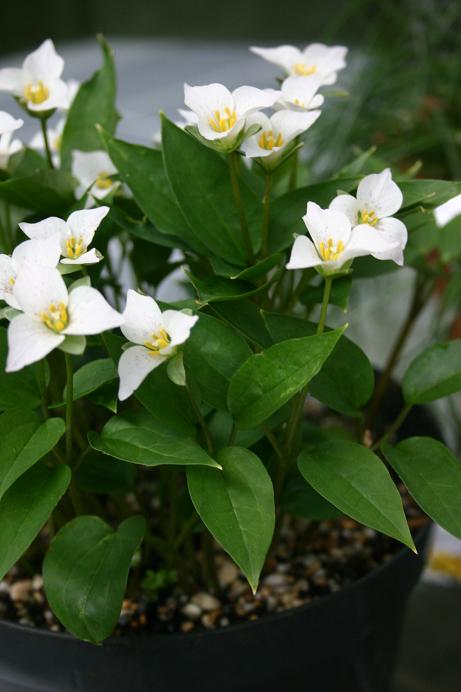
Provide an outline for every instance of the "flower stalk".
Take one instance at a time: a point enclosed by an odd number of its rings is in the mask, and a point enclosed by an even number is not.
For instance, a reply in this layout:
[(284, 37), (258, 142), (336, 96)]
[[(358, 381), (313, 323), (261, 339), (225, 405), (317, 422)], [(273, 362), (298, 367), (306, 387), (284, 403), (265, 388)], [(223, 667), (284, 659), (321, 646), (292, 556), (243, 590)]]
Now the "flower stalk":
[(238, 176), (238, 169), (239, 161), (237, 152), (231, 152), (228, 157), (229, 165), (230, 177), (235, 204), (237, 208), (239, 216), (240, 226), (245, 246), (247, 261), (249, 265), (253, 264), (254, 258), (252, 243), (245, 212)]
[(48, 135), (47, 120), (46, 118), (40, 118), (40, 123), (43, 139), (47, 162), (50, 169), (54, 169), (53, 159), (50, 144)]

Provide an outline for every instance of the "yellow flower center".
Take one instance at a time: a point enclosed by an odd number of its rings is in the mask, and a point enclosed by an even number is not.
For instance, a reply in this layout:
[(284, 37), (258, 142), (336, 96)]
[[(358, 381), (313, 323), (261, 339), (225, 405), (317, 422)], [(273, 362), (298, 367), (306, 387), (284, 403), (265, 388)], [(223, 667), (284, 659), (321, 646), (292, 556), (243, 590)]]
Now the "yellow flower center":
[(237, 117), (236, 111), (229, 108), (225, 107), (223, 111), (218, 110), (214, 111), (214, 117), (210, 118), (208, 122), (212, 129), (216, 132), (226, 132), (230, 130), (236, 123)]
[(293, 104), (299, 107), (304, 108), (305, 106), (305, 102), (297, 98), (296, 97), (293, 101)]
[(66, 306), (62, 303), (51, 303), (47, 310), (41, 312), (39, 316), (43, 323), (51, 330), (58, 333), (62, 332), (68, 326), (68, 314)]
[(98, 176), (95, 182), (95, 185), (98, 189), (105, 190), (109, 189), (112, 185), (113, 184), (109, 173), (105, 171), (101, 171), (98, 175)]
[(343, 241), (338, 241), (335, 246), (333, 238), (329, 238), (325, 244), (323, 241), (319, 243), (319, 247), (318, 248), (321, 258), (325, 261), (337, 260), (343, 252), (345, 248)]
[(71, 259), (76, 259), (82, 255), (87, 249), (82, 237), (76, 238), (73, 236), (67, 239), (65, 244), (66, 248), (67, 257)]
[(296, 63), (293, 67), (294, 73), (299, 76), (309, 76), (315, 73), (317, 69), (316, 65), (308, 65), (305, 63)]
[(374, 211), (370, 210), (363, 209), (358, 212), (358, 224), (366, 224), (371, 226), (375, 226), (379, 220), (376, 215)]
[(30, 102), (36, 105), (40, 104), (47, 100), (49, 96), (49, 90), (47, 86), (40, 80), (35, 83), (31, 83), (25, 86), (24, 91), (24, 95), (27, 102)]
[(169, 335), (165, 329), (161, 328), (158, 332), (151, 334), (151, 341), (145, 341), (144, 345), (151, 353), (151, 355), (159, 355), (160, 350), (165, 348), (171, 343), (171, 339)]
[(258, 139), (258, 143), (260, 147), (266, 150), (271, 150), (275, 147), (280, 147), (283, 143), (283, 137), (280, 132), (276, 137), (272, 129), (267, 131), (264, 131), (260, 134)]
[(16, 277), (12, 276), (8, 279), (8, 282), (9, 286), (13, 287), (15, 284), (15, 278)]

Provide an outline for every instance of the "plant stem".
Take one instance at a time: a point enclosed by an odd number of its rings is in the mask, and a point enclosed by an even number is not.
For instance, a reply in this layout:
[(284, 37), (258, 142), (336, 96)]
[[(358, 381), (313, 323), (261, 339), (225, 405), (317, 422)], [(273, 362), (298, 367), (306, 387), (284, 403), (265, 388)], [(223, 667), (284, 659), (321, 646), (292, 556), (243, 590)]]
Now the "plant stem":
[(400, 412), (396, 419), (392, 423), (384, 434), (371, 446), (371, 451), (375, 451), (379, 448), (398, 430), (405, 420), (409, 413), (412, 408), (412, 404), (407, 404)]
[[(291, 191), (296, 189), (297, 185), (298, 174), (299, 162), (299, 148), (292, 154), (291, 168), (289, 182), (288, 190)], [(299, 137), (295, 139), (297, 145), (299, 141)]]
[(234, 199), (239, 215), (240, 225), (246, 250), (247, 260), (250, 265), (252, 264), (254, 259), (251, 237), (249, 231), (238, 178), (238, 154), (232, 151), (229, 155), (229, 167), (230, 177)]
[(73, 411), (73, 374), (72, 359), (70, 354), (65, 353), (66, 377), (66, 457), (66, 463), (70, 465), (72, 458), (72, 433)]
[(325, 277), (324, 288), (321, 310), (319, 321), (317, 328), (317, 335), (322, 334), (324, 330), (331, 293), (333, 278), (330, 276)]
[(49, 142), (47, 126), (47, 118), (40, 118), (40, 122), (43, 138), (47, 161), (50, 169), (54, 169), (54, 165), (52, 159), (52, 155)]
[(262, 239), (261, 240), (261, 254), (263, 259), (268, 255), (268, 239), (269, 229), (270, 207), (270, 202), (272, 187), (272, 182), (273, 180), (271, 171), (266, 171), (265, 178), (265, 187), (262, 201), (263, 207)]

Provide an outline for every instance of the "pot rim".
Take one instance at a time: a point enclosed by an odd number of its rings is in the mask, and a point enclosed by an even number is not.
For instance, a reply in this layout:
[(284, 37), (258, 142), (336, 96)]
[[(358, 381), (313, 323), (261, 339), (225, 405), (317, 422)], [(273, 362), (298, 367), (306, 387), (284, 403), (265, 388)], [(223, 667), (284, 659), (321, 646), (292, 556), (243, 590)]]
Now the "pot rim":
[[(406, 557), (421, 559), (420, 554), (414, 555), (408, 547), (403, 547), (390, 558), (366, 574), (336, 591), (300, 606), (269, 614), (255, 620), (249, 620), (214, 629), (206, 629), (190, 633), (180, 632), (165, 633), (153, 632), (138, 633), (134, 635), (115, 636), (111, 635), (99, 645), (106, 644), (136, 648), (142, 648), (146, 645), (161, 639), (173, 641), (184, 640), (198, 640), (210, 637), (223, 636), (231, 631), (236, 632), (261, 625), (275, 623), (314, 608), (322, 607), (327, 603), (331, 603), (361, 587), (365, 583), (372, 580), (391, 567)], [(3, 629), (57, 639), (63, 641), (71, 641), (90, 644), (92, 643), (79, 639), (67, 631), (54, 632), (48, 629), (21, 624), (0, 618), (0, 629)], [(433, 523), (428, 516), (427, 521), (415, 534), (415, 544), (421, 543), (425, 538), (429, 536), (433, 527)]]

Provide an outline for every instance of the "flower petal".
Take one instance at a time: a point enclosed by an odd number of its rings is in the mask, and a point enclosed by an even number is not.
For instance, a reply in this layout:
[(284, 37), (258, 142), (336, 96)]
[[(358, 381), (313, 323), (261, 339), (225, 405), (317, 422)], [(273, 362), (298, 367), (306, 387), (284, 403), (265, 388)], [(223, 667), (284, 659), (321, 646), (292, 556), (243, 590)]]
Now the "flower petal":
[(100, 252), (96, 249), (91, 249), (91, 250), (81, 255), (77, 258), (73, 259), (67, 257), (61, 258), (61, 264), (72, 265), (87, 265), (99, 263), (103, 258)]
[(291, 73), (292, 66), (299, 62), (303, 62), (303, 56), (300, 50), (293, 46), (289, 45), (284, 45), (272, 48), (250, 47), (250, 51), (268, 61), (281, 67), (289, 74)]
[(341, 241), (346, 246), (351, 236), (351, 225), (349, 220), (345, 214), (329, 209), (321, 209), (315, 202), (309, 202), (307, 206), (307, 210), (303, 220), (317, 248), (318, 248), (321, 242), (327, 244), (330, 239), (336, 244)]
[(352, 231), (351, 237), (341, 258), (344, 261), (357, 257), (369, 255), (377, 257), (377, 255), (386, 255), (386, 257), (381, 256), (377, 259), (391, 259), (390, 254), (398, 250), (402, 251), (402, 247), (398, 243), (387, 240), (385, 234), (366, 224), (362, 224), (355, 227)]
[(235, 109), (238, 119), (262, 109), (272, 107), (280, 96), (280, 92), (272, 89), (263, 90), (250, 86), (241, 86), (233, 91), (232, 95)]
[(61, 303), (67, 306), (68, 302), (68, 294), (66, 286), (58, 270), (53, 268), (43, 266), (34, 262), (28, 261), (21, 266), (14, 287), (14, 295), (18, 302), (22, 310), (32, 318), (39, 319), (40, 313), (47, 310), (51, 304), (57, 304)]
[(365, 177), (359, 184), (357, 192), (357, 198), (361, 207), (365, 207), (368, 211), (374, 211), (378, 218), (390, 217), (400, 209), (403, 201), (403, 195), (397, 184), (393, 181), (390, 169), (386, 169), (379, 174), (372, 174)]
[(455, 218), (461, 214), (461, 194), (459, 194), (441, 205), (440, 205), (434, 209), (434, 215), (436, 223), (439, 228), (442, 228)]
[[(8, 113), (4, 111), (0, 111), (0, 135), (11, 133), (16, 130), (23, 126), (24, 121), (21, 119), (17, 119), (12, 116)], [(1, 77), (1, 71), (0, 74)]]
[(141, 294), (131, 289), (127, 292), (127, 302), (123, 315), (124, 321), (121, 327), (121, 331), (129, 341), (142, 345), (146, 341), (151, 339), (152, 334), (159, 330), (163, 325), (162, 315), (161, 311), (156, 302), (152, 297)]
[(93, 288), (88, 286), (79, 286), (70, 292), (68, 309), (69, 319), (69, 323), (67, 328), (63, 330), (63, 334), (70, 335), (89, 335), (98, 334), (103, 332), (120, 326), (123, 321), (123, 316), (118, 312), (112, 308), (100, 292)]
[[(314, 75), (313, 77), (291, 76), (284, 80), (281, 88), (282, 98), (292, 106), (293, 105), (300, 109), (307, 110), (313, 108), (313, 100), (318, 90), (322, 84), (321, 78)], [(321, 97), (320, 106), (323, 102), (323, 97)], [(316, 103), (319, 103), (318, 98)]]
[[(194, 315), (190, 315), (176, 310), (166, 310), (162, 315), (164, 328), (170, 337), (171, 341), (167, 350), (172, 350), (174, 347), (183, 343), (188, 339), (192, 328), (198, 320), (198, 316)], [(161, 351), (164, 353), (165, 349)]]
[(0, 254), (0, 299), (6, 302), (10, 306), (16, 309), (21, 309), (13, 294), (13, 289), (17, 274), (16, 263), (10, 256), (4, 254)]
[(47, 267), (56, 267), (58, 263), (61, 252), (60, 234), (54, 234), (53, 236), (40, 239), (33, 239), (22, 242), (14, 250), (12, 256), (13, 260), (20, 265), (26, 262), (34, 262)]
[[(112, 175), (116, 173), (116, 169), (108, 155), (105, 151), (99, 150), (88, 152), (77, 150), (72, 151), (72, 175), (83, 185), (85, 189), (89, 188), (96, 180), (101, 173)], [(103, 190), (105, 195), (108, 190)]]
[(223, 111), (225, 108), (234, 109), (234, 105), (231, 93), (224, 85), (217, 83), (213, 83), (201, 86), (191, 86), (186, 83), (184, 86), (184, 100), (189, 109), (193, 111), (199, 119), (207, 119), (211, 117), (216, 110)]
[(407, 243), (408, 237), (407, 229), (404, 223), (399, 219), (392, 217), (380, 219), (374, 230), (381, 235), (388, 242), (390, 246), (394, 246), (383, 252), (374, 252), (372, 255), (378, 259), (391, 259), (399, 265), (403, 265), (404, 260), (403, 251)]
[(110, 210), (109, 206), (101, 206), (93, 209), (89, 209), (79, 210), (72, 213), (67, 220), (67, 223), (72, 233), (75, 237), (82, 238), (87, 247), (92, 242), (95, 232)]
[(12, 372), (17, 371), (30, 364), (40, 360), (57, 347), (64, 341), (64, 336), (49, 329), (41, 322), (34, 319), (24, 314), (14, 317), (8, 328), (8, 354), (6, 366), (6, 372)]
[(51, 39), (47, 39), (40, 45), (38, 49), (28, 55), (24, 61), (23, 66), (24, 77), (26, 81), (36, 82), (41, 80), (46, 84), (51, 81), (59, 78), (63, 72), (64, 66), (64, 60), (56, 52), (54, 44)]
[(356, 198), (348, 194), (340, 194), (330, 202), (329, 208), (335, 211), (340, 212), (346, 215), (352, 225), (357, 225), (358, 215), (360, 207), (359, 203)]
[(48, 218), (36, 223), (29, 223), (23, 222), (18, 224), (20, 228), (24, 233), (25, 235), (32, 239), (44, 239), (49, 238), (57, 234), (59, 234), (62, 239), (67, 235), (67, 225), (65, 221), (57, 217), (48, 217)]
[(286, 266), (287, 269), (300, 269), (318, 266), (323, 263), (316, 250), (314, 243), (305, 235), (299, 235), (295, 240), (291, 253), (289, 261)]
[(142, 346), (133, 346), (123, 352), (118, 364), (118, 372), (120, 380), (118, 398), (122, 401), (130, 397), (133, 393), (141, 384), (150, 372), (164, 362), (168, 358), (160, 355), (154, 355), (146, 348)]
[[(313, 76), (321, 75), (324, 78), (332, 75), (346, 66), (346, 62), (347, 48), (342, 46), (329, 46), (319, 43), (312, 43), (305, 48), (303, 52), (303, 57), (302, 61), (308, 65), (316, 65), (316, 71)], [(327, 82), (323, 81), (324, 85)]]
[(30, 101), (27, 102), (27, 109), (34, 112), (40, 112), (60, 108), (67, 109), (69, 105), (67, 85), (63, 80), (56, 80), (48, 84), (49, 90), (49, 97), (43, 102), (36, 104)]
[(321, 111), (300, 112), (289, 110), (280, 110), (271, 117), (271, 122), (277, 132), (282, 132), (284, 145), (285, 146), (298, 136), (304, 132), (312, 126), (321, 114)]

